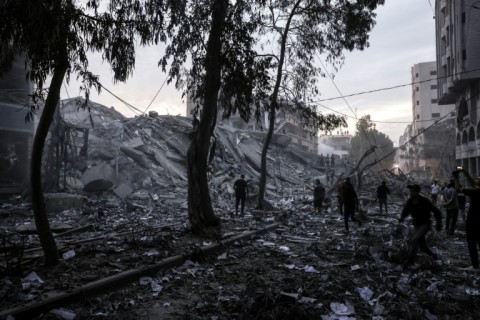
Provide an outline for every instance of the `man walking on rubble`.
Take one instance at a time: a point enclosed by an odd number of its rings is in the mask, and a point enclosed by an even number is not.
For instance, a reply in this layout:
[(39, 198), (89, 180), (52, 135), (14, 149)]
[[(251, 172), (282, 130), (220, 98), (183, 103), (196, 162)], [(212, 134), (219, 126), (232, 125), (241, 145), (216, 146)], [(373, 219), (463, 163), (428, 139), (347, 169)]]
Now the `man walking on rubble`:
[(313, 202), (314, 206), (314, 211), (320, 215), (321, 211), (325, 197), (325, 189), (322, 185), (319, 179), (316, 179), (316, 184), (313, 190), (314, 192)]
[(432, 185), (431, 186), (431, 201), (435, 206), (437, 203), (438, 196), (440, 192), (440, 185), (438, 185), (438, 181), (436, 180), (434, 180)]
[(234, 183), (233, 187), (235, 191), (236, 198), (235, 207), (235, 214), (238, 215), (238, 207), (241, 202), (241, 214), (243, 217), (244, 213), (244, 208), (246, 197), (248, 193), (248, 188), (247, 183), (244, 179), (244, 175), (242, 173), (239, 180), (238, 178)]
[[(470, 203), (465, 224), (466, 228), (466, 238), (472, 265), (471, 267), (473, 270), (480, 271), (479, 266), (478, 251), (477, 246), (480, 247), (480, 179), (473, 179), (469, 173), (464, 168), (459, 168), (459, 170), (454, 171), (453, 174), (456, 190), (463, 193), (470, 198)], [(470, 188), (463, 188), (460, 183), (459, 178), (459, 174), (462, 172), (472, 187)]]
[[(357, 195), (351, 182), (349, 177), (347, 177), (341, 188), (341, 195), (343, 207), (344, 222), (345, 224), (346, 232), (349, 233), (349, 226), (348, 221), (350, 217), (353, 222), (356, 222), (355, 214), (358, 210), (358, 200)], [(360, 221), (358, 221), (358, 222), (360, 226)]]
[(382, 214), (382, 207), (385, 207), (385, 212), (388, 216), (388, 208), (387, 201), (387, 197), (390, 193), (390, 191), (388, 187), (386, 186), (386, 182), (384, 181), (382, 181), (381, 185), (377, 187), (377, 190), (376, 190), (378, 202), (379, 204), (380, 214)]
[(447, 235), (453, 236), (456, 224), (458, 217), (458, 194), (454, 186), (454, 181), (451, 181), (447, 186), (444, 191), (444, 195), (445, 203), (442, 205), (446, 208), (446, 213), (445, 230)]
[(435, 259), (438, 257), (427, 246), (425, 237), (431, 228), (431, 212), (434, 213), (436, 220), (436, 227), (437, 231), (441, 231), (441, 211), (426, 198), (420, 195), (420, 191), (421, 189), (419, 185), (415, 184), (406, 186), (410, 191), (410, 197), (407, 201), (402, 211), (399, 221), (402, 222), (409, 215), (411, 215), (413, 225), (415, 229), (413, 235), (409, 241), (408, 250), (408, 255), (404, 265), (405, 266), (411, 265), (415, 261), (418, 249), (419, 248), (426, 253)]

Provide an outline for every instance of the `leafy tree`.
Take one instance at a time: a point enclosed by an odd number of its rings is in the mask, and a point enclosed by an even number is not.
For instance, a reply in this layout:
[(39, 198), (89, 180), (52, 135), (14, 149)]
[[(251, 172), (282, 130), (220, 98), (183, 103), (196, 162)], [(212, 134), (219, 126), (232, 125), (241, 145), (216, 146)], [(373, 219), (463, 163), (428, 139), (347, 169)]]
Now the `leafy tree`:
[[(253, 10), (262, 5), (263, 0), (238, 1), (218, 0), (201, 0), (199, 1), (182, 1), (184, 8), (172, 13), (172, 18), (175, 22), (175, 27), (169, 35), (170, 42), (160, 63), (165, 70), (169, 65), (169, 80), (176, 79), (176, 88), (184, 88), (184, 92), (192, 94), (197, 106), (194, 116), (200, 115), (198, 123), (195, 123), (191, 142), (187, 154), (188, 194), (188, 208), (189, 218), (193, 233), (217, 237), (220, 233), (220, 223), (213, 210), (207, 179), (207, 160), (210, 147), (210, 139), (215, 128), (218, 109), (217, 104), (222, 104), (225, 117), (237, 111), (245, 121), (249, 119), (254, 111), (259, 116), (259, 102), (265, 99), (259, 89), (269, 85), (265, 70), (270, 66), (270, 57), (255, 58), (255, 51), (251, 48), (255, 45), (254, 32), (258, 27), (260, 17)], [(187, 68), (190, 61), (191, 67)]]
[[(275, 58), (275, 70), (272, 79), (273, 83), (273, 89), (269, 94), (269, 102), (267, 107), (269, 118), (268, 132), (263, 147), (261, 161), (261, 175), (259, 183), (259, 194), (257, 202), (257, 208), (263, 208), (267, 173), (267, 152), (273, 135), (276, 113), (281, 105), (286, 105), (300, 113), (304, 121), (305, 126), (318, 130), (324, 130), (328, 131), (345, 124), (344, 119), (333, 116), (324, 117), (316, 111), (316, 105), (299, 101), (310, 101), (318, 92), (316, 85), (316, 79), (324, 73), (315, 60), (321, 55), (326, 55), (326, 61), (338, 69), (344, 59), (343, 51), (358, 49), (362, 50), (368, 46), (368, 32), (373, 28), (375, 15), (374, 10), (378, 5), (383, 4), (384, 0), (328, 1), (296, 0), (292, 1), (281, 0), (268, 2), (268, 11), (262, 13), (262, 24), (261, 34), (268, 39), (268, 45), (261, 48), (272, 48), (270, 55)], [(270, 54), (267, 50), (264, 54)]]
[[(117, 0), (110, 3), (102, 13), (99, 9), (101, 1), (89, 1), (84, 5), (79, 5), (77, 1), (69, 0), (37, 1), (17, 0), (15, 1), (0, 1), (0, 42), (1, 46), (0, 57), (0, 73), (10, 69), (14, 57), (20, 54), (27, 54), (28, 63), (27, 78), (36, 85), (28, 118), (37, 110), (39, 101), (45, 101), (33, 143), (31, 163), (31, 197), (37, 231), (45, 254), (46, 265), (55, 265), (58, 261), (58, 251), (48, 221), (43, 197), (41, 163), (46, 137), (60, 97), (60, 90), (64, 79), (69, 80), (72, 74), (81, 78), (87, 105), (90, 89), (93, 85), (99, 92), (101, 87), (98, 77), (88, 70), (87, 51), (98, 51), (103, 53), (103, 57), (111, 66), (114, 73), (114, 80), (125, 81), (132, 71), (135, 63), (135, 35), (140, 35), (141, 43), (155, 42), (165, 38), (163, 31), (163, 14), (153, 5), (153, 1), (146, 1), (142, 7), (138, 1)], [(48, 87), (47, 81), (51, 76), (51, 80)]]
[[(374, 152), (370, 152), (364, 159), (365, 166), (363, 168), (373, 167), (379, 170), (386, 168), (390, 169), (393, 167), (394, 159), (394, 150), (393, 143), (386, 134), (378, 131), (374, 122), (372, 122), (370, 115), (367, 115), (362, 117), (357, 121), (355, 134), (351, 140), (351, 157), (357, 161), (361, 158), (370, 150), (374, 147)], [(359, 168), (360, 172), (365, 169)]]

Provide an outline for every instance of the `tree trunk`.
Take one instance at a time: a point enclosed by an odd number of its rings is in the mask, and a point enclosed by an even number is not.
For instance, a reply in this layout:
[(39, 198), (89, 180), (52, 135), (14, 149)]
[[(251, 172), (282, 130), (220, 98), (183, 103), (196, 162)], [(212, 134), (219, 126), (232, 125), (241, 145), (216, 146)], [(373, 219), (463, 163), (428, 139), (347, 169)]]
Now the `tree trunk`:
[(60, 90), (67, 68), (67, 62), (66, 57), (62, 57), (56, 66), (50, 86), (43, 112), (42, 112), (36, 133), (34, 139), (32, 151), (31, 168), (31, 198), (37, 232), (45, 255), (45, 265), (52, 266), (57, 264), (59, 260), (58, 250), (52, 234), (47, 215), (44, 201), (42, 183), (42, 174), (41, 170), (43, 150), (48, 133), (60, 96)]
[(210, 138), (213, 133), (216, 121), (217, 99), (220, 86), (221, 67), (220, 63), (221, 43), (221, 38), (224, 28), (227, 11), (228, 0), (216, 0), (213, 5), (211, 30), (207, 44), (206, 62), (205, 89), (203, 102), (203, 106), (197, 132), (194, 136), (188, 150), (187, 155), (188, 193), (188, 206), (189, 218), (193, 233), (201, 235), (218, 237), (220, 234), (220, 220), (215, 216), (212, 205), (207, 178), (207, 162), (210, 143)]
[(280, 50), (280, 56), (277, 71), (276, 81), (273, 93), (271, 98), (269, 118), (269, 129), (263, 146), (261, 158), (261, 174), (259, 184), (259, 192), (257, 200), (257, 209), (261, 210), (265, 208), (265, 195), (267, 172), (267, 152), (273, 135), (275, 122), (278, 95), (283, 73), (283, 68), (285, 57), (286, 46), (290, 23), (296, 12), (296, 10), (300, 4), (301, 0), (298, 0), (293, 7), (288, 19), (284, 31), (283, 29), (282, 40)]
[(269, 126), (266, 138), (262, 149), (261, 160), (261, 166), (259, 186), (259, 191), (257, 201), (257, 209), (261, 210), (265, 209), (265, 194), (267, 174), (267, 155), (269, 146), (273, 136), (275, 122), (276, 108), (273, 102), (270, 107), (269, 118)]

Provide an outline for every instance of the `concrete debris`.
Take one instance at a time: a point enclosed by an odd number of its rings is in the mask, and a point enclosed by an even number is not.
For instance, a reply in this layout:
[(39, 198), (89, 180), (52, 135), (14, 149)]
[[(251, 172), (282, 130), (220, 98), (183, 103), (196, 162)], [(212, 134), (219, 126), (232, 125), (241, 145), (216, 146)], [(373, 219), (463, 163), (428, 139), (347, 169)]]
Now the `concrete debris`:
[[(114, 285), (125, 286), (135, 273), (140, 279), (119, 294), (110, 293), (99, 298), (75, 299), (71, 309), (50, 308), (56, 316), (86, 318), (93, 316), (139, 319), (187, 319), (193, 310), (206, 319), (248, 318), (307, 319), (377, 319), (453, 317), (465, 313), (468, 319), (479, 318), (480, 277), (460, 268), (468, 265), (463, 230), (450, 238), (439, 233), (432, 234), (437, 261), (421, 255), (416, 266), (404, 270), (400, 262), (410, 230), (409, 224), (398, 224), (397, 219), (408, 193), (405, 187), (412, 181), (389, 171), (358, 171), (340, 161), (333, 168), (320, 165), (316, 156), (293, 147), (289, 137), (276, 133), (268, 158), (267, 210), (254, 210), (258, 184), (263, 135), (221, 123), (215, 128), (216, 149), (209, 167), (208, 180), (215, 213), (222, 221), (223, 237), (218, 242), (206, 243), (199, 251), (199, 239), (188, 236), (186, 152), (189, 145), (192, 119), (187, 117), (160, 116), (156, 113), (127, 120), (112, 109), (93, 103), (91, 116), (77, 109), (75, 99), (62, 102), (61, 113), (65, 124), (83, 129), (85, 134), (78, 145), (65, 145), (66, 157), (57, 158), (58, 167), (46, 168), (46, 174), (57, 177), (50, 193), (44, 195), (53, 232), (63, 258), (60, 267), (51, 271), (40, 269), (27, 280), (12, 276), (3, 278), (0, 293), (1, 309), (19, 308), (54, 292), (82, 292), (87, 287), (101, 290)], [(5, 258), (0, 263), (2, 274), (27, 274), (38, 267), (37, 260), (42, 254), (30, 206), (18, 197), (0, 205), (2, 223), (0, 238)], [(338, 187), (347, 176), (357, 187), (361, 210), (356, 217), (362, 223), (346, 235), (338, 208)], [(249, 190), (244, 218), (235, 217), (233, 183), (241, 173), (245, 175)], [(314, 214), (312, 186), (317, 178), (328, 189), (321, 216)], [(391, 191), (388, 200), (388, 212), (380, 213), (375, 191), (383, 180)], [(152, 272), (151, 266), (162, 261), (167, 265)], [(255, 233), (273, 223), (277, 225), (266, 233)], [(173, 267), (172, 260), (182, 263)], [(230, 247), (224, 245), (228, 236)]]

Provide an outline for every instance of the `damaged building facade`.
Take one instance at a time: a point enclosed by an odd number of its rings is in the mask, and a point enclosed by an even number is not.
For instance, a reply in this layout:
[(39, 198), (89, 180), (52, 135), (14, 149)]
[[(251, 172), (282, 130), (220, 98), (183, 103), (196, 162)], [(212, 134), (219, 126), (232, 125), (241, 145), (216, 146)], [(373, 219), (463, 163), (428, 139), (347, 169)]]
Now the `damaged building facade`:
[(455, 105), (439, 105), (437, 95), (437, 70), (435, 61), (414, 64), (411, 69), (412, 87), (412, 123), (408, 125), (399, 140), (400, 149), (397, 153), (397, 165), (405, 173), (420, 181), (427, 181), (435, 179), (448, 179), (454, 163), (454, 138), (455, 130), (454, 125)]
[[(290, 109), (286, 103), (280, 103), (280, 107), (275, 116), (275, 125), (274, 132), (271, 143), (286, 147), (287, 146), (295, 148), (301, 151), (316, 154), (318, 153), (318, 147), (317, 134), (313, 131), (303, 127), (300, 115)], [(242, 119), (238, 113), (233, 114), (227, 119), (223, 119), (221, 111), (217, 113), (217, 123), (226, 124), (238, 129), (249, 131), (254, 135), (260, 137), (264, 137), (267, 133), (269, 125), (269, 112), (265, 111), (259, 122), (252, 117), (247, 123)], [(192, 115), (195, 107), (195, 103), (190, 94), (187, 98), (186, 111), (186, 115)]]
[(437, 68), (439, 72), (438, 83), (438, 94), (439, 104), (443, 105), (454, 104), (457, 111), (456, 118), (456, 133), (455, 138), (456, 152), (456, 164), (465, 167), (475, 176), (479, 176), (480, 160), (480, 112), (478, 107), (480, 102), (480, 44), (478, 40), (480, 36), (480, 12), (477, 1), (469, 0), (460, 1), (446, 0), (436, 0), (435, 5), (435, 16)]
[(28, 95), (33, 91), (33, 84), (25, 79), (25, 57), (18, 57), (14, 62), (12, 67), (8, 72), (4, 74), (0, 80), (0, 194), (20, 193), (25, 187), (28, 180), (29, 162), (33, 140), (34, 126), (34, 121), (27, 122), (25, 117), (27, 112), (26, 106), (28, 106)]

